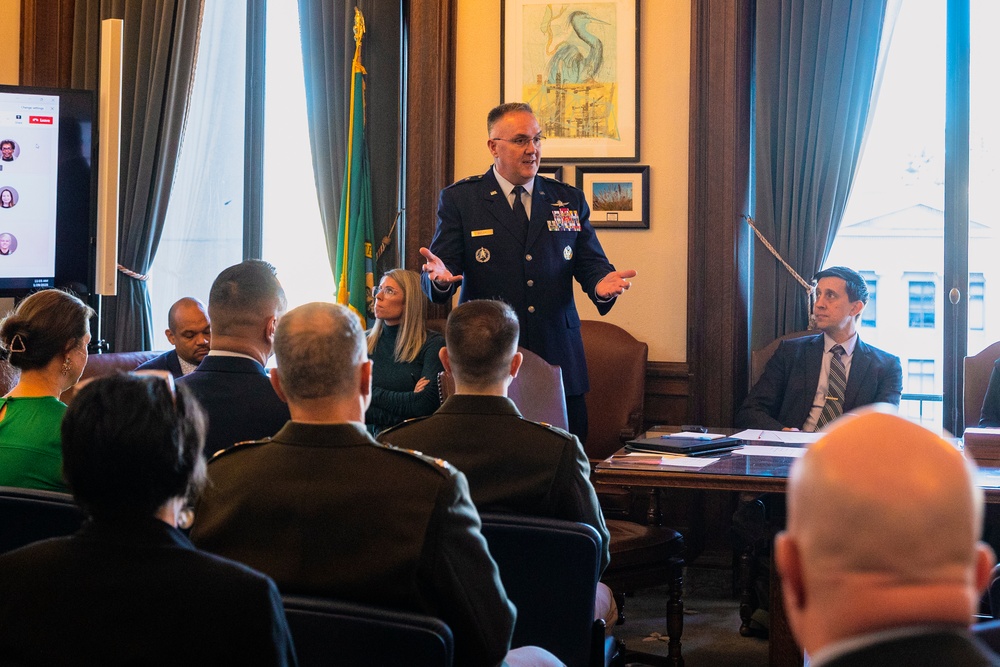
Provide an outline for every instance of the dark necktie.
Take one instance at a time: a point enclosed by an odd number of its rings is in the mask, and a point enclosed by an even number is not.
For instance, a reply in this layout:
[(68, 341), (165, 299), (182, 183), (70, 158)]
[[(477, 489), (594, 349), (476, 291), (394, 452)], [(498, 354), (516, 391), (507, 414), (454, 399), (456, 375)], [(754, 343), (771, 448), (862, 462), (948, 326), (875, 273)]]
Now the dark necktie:
[(526, 191), (524, 187), (520, 185), (516, 185), (513, 190), (514, 196), (513, 211), (516, 221), (526, 230), (528, 223), (528, 217), (521, 197)]
[(831, 348), (832, 357), (830, 364), (826, 402), (817, 423), (816, 428), (818, 430), (830, 422), (842, 415), (844, 398), (846, 387), (846, 369), (842, 357), (845, 352), (844, 348), (838, 344)]

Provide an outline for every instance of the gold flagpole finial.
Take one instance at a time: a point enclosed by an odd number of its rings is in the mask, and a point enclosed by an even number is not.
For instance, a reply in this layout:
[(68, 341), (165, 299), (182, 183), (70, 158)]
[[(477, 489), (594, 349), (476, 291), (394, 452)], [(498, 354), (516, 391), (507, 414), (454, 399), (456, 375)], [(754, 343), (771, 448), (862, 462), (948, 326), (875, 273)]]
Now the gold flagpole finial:
[(361, 41), (366, 29), (365, 28), (365, 21), (362, 13), (358, 7), (355, 7), (355, 18), (353, 30), (354, 39), (356, 43), (356, 45), (360, 47)]

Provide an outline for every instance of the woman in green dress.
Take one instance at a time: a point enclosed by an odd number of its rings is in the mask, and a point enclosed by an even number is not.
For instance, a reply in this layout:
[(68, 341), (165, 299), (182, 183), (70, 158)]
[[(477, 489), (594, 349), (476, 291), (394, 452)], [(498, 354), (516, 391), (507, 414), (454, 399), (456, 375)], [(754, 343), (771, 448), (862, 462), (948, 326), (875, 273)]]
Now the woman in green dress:
[(79, 380), (88, 360), (89, 320), (95, 312), (79, 299), (62, 290), (48, 289), (27, 296), (0, 324), (0, 357), (20, 372), (20, 379), (11, 391), (0, 399), (0, 485), (66, 492), (62, 471), (60, 427), (67, 406), (59, 400), (60, 395)]

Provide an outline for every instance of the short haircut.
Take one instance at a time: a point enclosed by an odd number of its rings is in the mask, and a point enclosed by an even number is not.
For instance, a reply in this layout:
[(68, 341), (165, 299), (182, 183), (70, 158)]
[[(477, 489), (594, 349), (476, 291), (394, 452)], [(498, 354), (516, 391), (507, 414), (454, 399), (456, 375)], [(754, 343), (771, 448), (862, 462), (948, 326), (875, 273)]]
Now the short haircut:
[(209, 299), (209, 315), (215, 334), (227, 336), (244, 336), (254, 332), (261, 322), (285, 310), (287, 303), (284, 291), (277, 278), (275, 268), (268, 262), (253, 259), (224, 269), (212, 284)]
[(43, 368), (56, 356), (63, 354), (76, 345), (88, 332), (90, 318), (94, 316), (94, 311), (77, 297), (58, 289), (48, 289), (31, 294), (20, 302), (11, 313), (0, 322), (0, 344), (2, 348), (0, 355), (22, 371)]
[(204, 311), (205, 307), (199, 300), (192, 297), (182, 297), (171, 306), (168, 312), (168, 329), (176, 334), (177, 330), (177, 312), (182, 307), (190, 305)]
[(314, 302), (293, 309), (279, 321), (275, 335), (274, 348), (282, 391), (291, 401), (331, 397), (348, 398), (357, 393), (358, 367), (367, 360), (365, 334), (357, 315), (344, 306), (328, 303)]
[(492, 134), (493, 126), (508, 114), (518, 112), (523, 112), (535, 114), (530, 104), (521, 102), (511, 102), (498, 105), (489, 111), (487, 119), (488, 134)]
[(857, 271), (843, 266), (833, 266), (825, 269), (817, 273), (812, 280), (817, 283), (820, 279), (828, 277), (836, 277), (844, 280), (846, 284), (846, 289), (848, 297), (852, 302), (861, 301), (867, 305), (869, 298), (869, 293), (866, 281)]
[(151, 516), (170, 499), (196, 495), (205, 482), (205, 463), (202, 453), (205, 437), (205, 416), (198, 403), (183, 385), (173, 388), (169, 379), (157, 376), (118, 373), (96, 379), (84, 386), (68, 408), (62, 423), (62, 445), (64, 477), (79, 505), (91, 516), (110, 519), (132, 519)]
[(8, 145), (12, 148), (10, 149), (14, 149), (17, 147), (16, 146), (13, 140), (7, 139), (3, 139), (5, 140), (0, 140), (0, 148), (3, 148), (4, 145)]
[(519, 332), (519, 323), (515, 312), (507, 303), (493, 300), (473, 300), (459, 305), (449, 315), (446, 326), (446, 343), (449, 361), (456, 378), (463, 382), (476, 386), (486, 386), (503, 380), (509, 372), (511, 360), (517, 351)]

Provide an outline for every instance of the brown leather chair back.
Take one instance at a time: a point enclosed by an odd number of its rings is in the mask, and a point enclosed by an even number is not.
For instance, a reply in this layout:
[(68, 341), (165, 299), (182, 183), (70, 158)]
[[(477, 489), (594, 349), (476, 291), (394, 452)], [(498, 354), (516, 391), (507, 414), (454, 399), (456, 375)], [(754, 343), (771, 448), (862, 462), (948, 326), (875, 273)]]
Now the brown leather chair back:
[(762, 348), (751, 352), (751, 362), (750, 389), (754, 386), (760, 378), (763, 373), (767, 363), (770, 359), (782, 341), (809, 335), (821, 333), (815, 330), (806, 330), (786, 334), (774, 340)]
[(975, 355), (964, 357), (964, 423), (966, 427), (973, 427), (978, 426), (984, 400), (994, 363), (1000, 356), (1000, 340), (990, 345)]
[[(508, 389), (508, 395), (518, 408), (524, 418), (534, 421), (547, 423), (563, 429), (568, 428), (568, 421), (561, 367), (548, 363), (538, 355), (522, 347), (518, 347), (524, 358), (517, 376), (511, 383)], [(454, 378), (448, 372), (440, 372), (438, 378), (438, 384), (441, 401), (455, 393)]]
[(139, 351), (135, 352), (115, 352), (90, 355), (80, 382), (66, 390), (59, 399), (68, 405), (79, 391), (83, 381), (119, 372), (127, 372), (163, 353), (162, 351)]
[(622, 328), (606, 322), (585, 320), (580, 323), (591, 388), (586, 395), (588, 419), (588, 435), (583, 447), (591, 460), (605, 459), (622, 447), (625, 441), (637, 437), (644, 429), (644, 396), (648, 345), (638, 340)]

